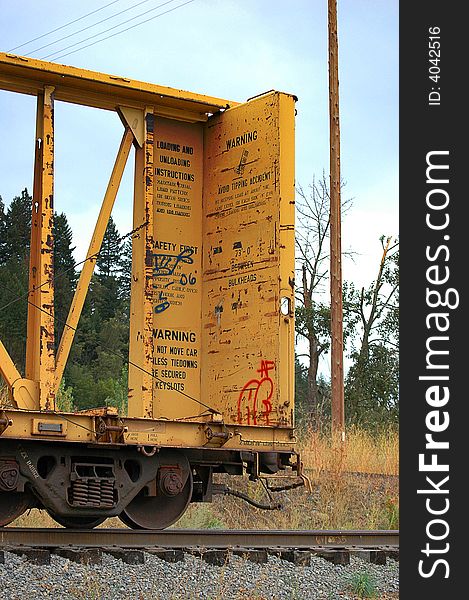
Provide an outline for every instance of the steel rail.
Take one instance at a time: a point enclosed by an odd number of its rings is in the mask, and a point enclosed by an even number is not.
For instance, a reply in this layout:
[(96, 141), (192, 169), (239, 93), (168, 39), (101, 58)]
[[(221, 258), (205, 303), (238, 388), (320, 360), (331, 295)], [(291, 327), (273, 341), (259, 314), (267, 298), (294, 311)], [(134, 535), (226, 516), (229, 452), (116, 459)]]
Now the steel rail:
[(141, 549), (157, 547), (170, 548), (251, 548), (255, 549), (280, 548), (310, 549), (319, 547), (328, 548), (375, 548), (379, 546), (399, 547), (399, 531), (395, 530), (370, 531), (364, 530), (312, 530), (308, 531), (280, 530), (191, 530), (183, 529), (147, 530), (113, 529), (76, 530), (57, 528), (46, 529), (5, 527), (0, 530), (0, 548), (9, 546), (48, 547), (70, 546), (91, 548), (96, 547), (111, 547)]

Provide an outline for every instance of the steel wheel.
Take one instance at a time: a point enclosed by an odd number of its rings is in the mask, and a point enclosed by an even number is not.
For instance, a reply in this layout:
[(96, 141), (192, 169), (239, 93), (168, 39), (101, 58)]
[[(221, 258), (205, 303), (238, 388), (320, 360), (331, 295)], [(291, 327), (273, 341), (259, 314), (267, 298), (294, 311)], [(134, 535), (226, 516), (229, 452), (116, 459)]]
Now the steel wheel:
[(173, 496), (162, 495), (154, 496), (136, 496), (119, 516), (120, 520), (129, 527), (133, 529), (163, 529), (169, 526), (178, 520), (184, 513), (188, 506), (192, 496), (193, 484), (192, 474), (189, 470), (189, 474), (181, 492)]
[(92, 529), (105, 521), (106, 517), (78, 517), (60, 516), (48, 511), (50, 516), (59, 524), (66, 528), (75, 529)]
[(26, 511), (32, 504), (33, 498), (30, 492), (0, 492), (0, 527), (7, 525), (13, 521)]

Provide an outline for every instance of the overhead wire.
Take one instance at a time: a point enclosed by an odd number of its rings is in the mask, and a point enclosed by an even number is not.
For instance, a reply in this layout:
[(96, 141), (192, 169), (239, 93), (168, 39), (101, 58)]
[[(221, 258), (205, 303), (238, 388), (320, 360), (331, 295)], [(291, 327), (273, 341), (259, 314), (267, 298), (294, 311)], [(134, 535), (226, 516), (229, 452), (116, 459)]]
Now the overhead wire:
[[(62, 41), (79, 34), (105, 22), (115, 18), (120, 15), (135, 9), (137, 7), (150, 1), (151, 0), (143, 0), (125, 9), (98, 21), (94, 23), (51, 42), (33, 50), (29, 51), (25, 56), (29, 56), (34, 53), (54, 45)], [(162, 6), (162, 4), (150, 10), (142, 13), (132, 18), (137, 18)], [(96, 35), (99, 35), (104, 32), (101, 32)], [(172, 2), (176, 0), (168, 0)], [(87, 40), (82, 40), (82, 42), (77, 42), (80, 43)], [(61, 52), (62, 50), (56, 51)], [(124, 21), (125, 23), (129, 21)]]
[[(150, 376), (157, 381), (164, 383), (165, 381), (156, 376), (153, 372), (148, 371), (128, 358), (102, 343), (101, 347), (108, 352), (124, 361), (125, 363), (134, 367), (146, 374)], [(76, 332), (77, 328), (72, 326), (66, 321), (62, 321), (61, 319), (57, 319), (53, 313), (49, 312), (28, 299), (27, 303), (47, 315), (51, 317), (58, 323)], [(217, 413), (220, 412), (194, 397), (178, 389), (175, 390), (175, 391), (202, 406), (212, 413)], [(0, 311), (3, 310), (12, 304), (26, 298), (30, 292), (18, 296), (2, 307), (1, 306)], [(120, 238), (122, 240), (134, 234), (149, 223), (146, 222)], [(99, 252), (86, 258), (82, 263), (95, 257)], [(38, 289), (44, 285), (52, 282), (49, 280), (34, 289)], [(60, 276), (62, 276), (73, 268), (71, 268), (60, 273)], [(11, 290), (6, 286), (7, 291), (11, 292)], [(54, 277), (54, 282), (57, 280)]]
[[(195, 0), (189, 0), (179, 5), (129, 27), (65, 54), (59, 55), (56, 59), (62, 58), (128, 31), (193, 2)], [(51, 57), (117, 28), (175, 1), (176, 0), (168, 0), (153, 8), (85, 39), (47, 55), (44, 59)], [(120, 1), (114, 0), (109, 3), (74, 20), (13, 48), (8, 53), (16, 50), (65, 28)], [(83, 32), (93, 27), (118, 16), (150, 0), (143, 0), (137, 4), (133, 6), (66, 36), (29, 52), (26, 56)], [(163, 381), (151, 372), (136, 364), (112, 349), (103, 345), (102, 347), (112, 354), (116, 355), (127, 363), (142, 371), (158, 381)], [(212, 412), (219, 412), (201, 401), (180, 390), (175, 390), (180, 394), (197, 403)], [(18, 296), (0, 308), (0, 311), (30, 295), (31, 289), (24, 294)], [(27, 303), (50, 316), (54, 316), (28, 299)], [(77, 263), (74, 267), (94, 258), (100, 253), (98, 252)], [(56, 321), (64, 326), (76, 331), (77, 329), (67, 323), (56, 319)], [(145, 224), (121, 237), (123, 239), (133, 234)], [(54, 280), (66, 274), (69, 268), (53, 278)], [(42, 283), (38, 288), (50, 282)]]
[[(134, 367), (161, 383), (165, 383), (165, 380), (161, 379), (153, 373), (147, 370), (106, 345), (101, 343), (101, 348), (124, 361), (125, 363)], [(45, 314), (54, 318), (56, 322), (76, 332), (77, 328), (73, 327), (68, 323), (59, 319), (56, 319), (52, 312), (49, 312), (28, 299), (27, 303), (34, 307)], [(219, 411), (213, 408), (194, 397), (176, 388), (175, 391), (202, 406), (212, 413), (218, 413)], [(10, 290), (5, 286), (8, 291)]]
[(48, 36), (88, 17), (122, 0), (113, 0), (113, 1), (103, 6), (65, 24), (56, 28), (28, 41), (13, 48), (6, 52), (12, 52), (29, 44), (33, 42)]
[[(69, 55), (92, 46), (111, 38), (126, 32), (134, 28), (147, 23), (155, 19), (178, 9), (195, 1), (196, 0), (189, 0), (177, 6), (129, 27), (91, 43), (64, 54), (59, 53), (63, 51), (94, 38), (120, 26), (127, 22), (129, 22), (135, 18), (129, 20), (93, 36), (64, 48), (61, 50), (50, 54), (42, 58), (42, 60), (52, 57), (53, 62), (54, 61), (61, 59)], [(167, 2), (155, 8), (158, 8), (170, 2)], [(61, 54), (58, 56), (54, 56), (57, 54)]]
[[(90, 255), (85, 258), (85, 259), (62, 271), (57, 275), (54, 273), (53, 279), (54, 285), (57, 280), (84, 263), (97, 257), (100, 251), (98, 251)], [(4, 305), (0, 307), (0, 312), (1, 312), (16, 302), (25, 298), (33, 292), (38, 289), (39, 289), (45, 285), (50, 284), (52, 280), (46, 280), (45, 282), (37, 286), (18, 296)], [(123, 241), (127, 238), (132, 236), (148, 224), (148, 220), (131, 231), (117, 239), (119, 243)]]

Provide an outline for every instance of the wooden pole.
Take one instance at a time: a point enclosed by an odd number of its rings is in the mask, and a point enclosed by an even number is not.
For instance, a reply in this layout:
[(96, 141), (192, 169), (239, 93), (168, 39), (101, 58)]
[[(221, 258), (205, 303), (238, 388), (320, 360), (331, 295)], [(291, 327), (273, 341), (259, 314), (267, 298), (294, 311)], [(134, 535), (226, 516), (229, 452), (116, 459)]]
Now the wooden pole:
[(331, 253), (330, 264), (331, 320), (331, 360), (332, 430), (334, 437), (338, 436), (341, 441), (345, 441), (344, 394), (343, 349), (343, 318), (342, 295), (341, 240), (341, 208), (340, 177), (340, 138), (339, 105), (338, 56), (337, 11), (337, 0), (328, 0), (329, 61), (329, 102), (330, 124), (330, 249)]

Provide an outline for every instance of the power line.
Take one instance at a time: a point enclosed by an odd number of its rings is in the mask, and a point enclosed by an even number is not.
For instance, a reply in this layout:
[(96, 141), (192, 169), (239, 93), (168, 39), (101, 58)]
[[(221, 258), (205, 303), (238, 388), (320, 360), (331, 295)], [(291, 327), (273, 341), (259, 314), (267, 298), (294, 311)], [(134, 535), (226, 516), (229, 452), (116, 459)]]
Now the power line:
[[(132, 10), (141, 5), (151, 0), (142, 0), (142, 1), (130, 7), (119, 12), (94, 23), (72, 33), (47, 44), (46, 44), (27, 53), (25, 56), (29, 56), (34, 53), (58, 43), (64, 40), (79, 34), (98, 25), (107, 21), (115, 18), (120, 15)], [(136, 18), (146, 13), (145, 12), (133, 18)], [(156, 10), (159, 6), (156, 7), (150, 10)], [(169, 0), (172, 2), (173, 0)]]
[[(132, 366), (146, 374), (151, 376), (155, 380), (159, 382), (165, 382), (154, 374), (141, 366), (135, 363), (121, 353), (106, 345), (101, 343), (102, 348), (111, 354), (119, 358), (125, 363)], [(27, 303), (47, 315), (52, 317), (56, 323), (68, 328), (77, 333), (77, 327), (71, 326), (68, 322), (57, 318), (53, 313), (46, 310), (28, 299)], [(202, 406), (212, 413), (217, 413), (218, 411), (196, 398), (178, 389), (175, 389), (176, 392)], [(13, 304), (25, 298), (30, 294), (31, 290), (24, 294), (18, 295), (0, 309), (0, 312)], [(126, 238), (133, 235), (149, 223), (146, 222), (119, 238), (121, 241)], [(74, 267), (62, 272), (58, 276), (54, 277), (54, 283), (58, 278), (62, 276), (67, 272), (73, 269)], [(83, 263), (96, 257), (99, 252), (86, 258)], [(34, 289), (38, 289), (44, 285), (52, 283), (50, 279)], [(6, 286), (5, 289), (11, 293), (15, 293)], [(23, 333), (22, 337), (27, 339)]]
[(63, 29), (100, 11), (122, 0), (113, 0), (113, 1), (99, 8), (84, 15), (61, 26), (48, 32), (30, 40), (7, 51), (12, 52), (28, 44), (43, 38), (51, 34)]
[[(184, 6), (194, 1), (195, 0), (190, 0), (171, 9), (165, 11), (161, 13), (134, 25), (110, 35), (77, 49), (65, 54), (61, 54), (60, 53), (66, 50), (96, 37), (114, 29), (124, 24), (133, 20), (138, 17), (153, 11), (175, 0), (168, 0), (168, 1), (152, 9), (108, 29), (67, 47), (59, 51), (50, 54), (42, 58), (42, 60), (47, 59), (54, 56), (52, 60), (56, 61), (69, 55), (116, 36), (129, 30), (151, 21), (157, 18)], [(55, 55), (60, 54), (59, 56), (55, 56)]]
[[(54, 271), (53, 279), (48, 279), (43, 283), (14, 298), (4, 305), (0, 307), (0, 313), (14, 303), (27, 297), (33, 292), (48, 284), (55, 283), (70, 271), (74, 271), (77, 267), (85, 263), (94, 259), (99, 255), (100, 251), (90, 255), (85, 259), (62, 271), (57, 275)], [(117, 239), (119, 243), (124, 241), (126, 238), (131, 237), (140, 230), (148, 225), (148, 220), (131, 231), (122, 236)]]
[[(149, 371), (135, 363), (119, 352), (100, 342), (101, 349), (102, 348), (111, 354), (121, 359), (125, 363), (134, 367), (146, 374), (150, 376), (157, 381), (163, 383), (166, 381), (161, 379), (152, 372)], [(56, 322), (76, 332), (77, 332), (77, 329), (66, 322), (59, 319), (56, 319), (54, 315), (28, 299), (28, 304), (29, 304), (45, 314), (54, 318)], [(179, 389), (175, 389), (176, 392), (202, 406), (213, 413), (218, 413), (218, 411), (203, 402)]]

